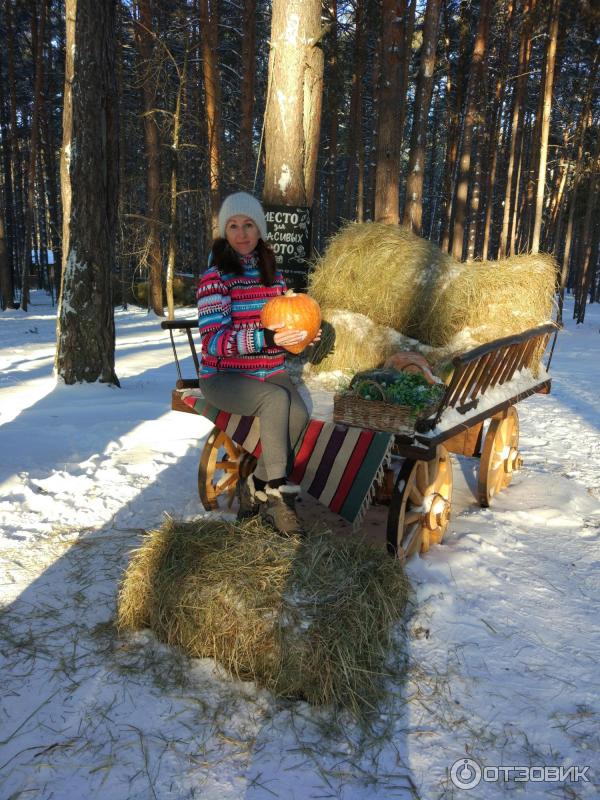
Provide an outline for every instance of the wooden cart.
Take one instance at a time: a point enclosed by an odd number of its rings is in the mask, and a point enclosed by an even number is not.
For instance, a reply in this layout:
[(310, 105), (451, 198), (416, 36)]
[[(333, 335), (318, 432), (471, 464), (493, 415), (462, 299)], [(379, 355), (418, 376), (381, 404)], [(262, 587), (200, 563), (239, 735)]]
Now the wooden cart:
[[(454, 372), (442, 399), (431, 416), (418, 422), (414, 437), (395, 435), (393, 467), (385, 476), (390, 485), (389, 509), (387, 520), (387, 545), (390, 553), (403, 559), (428, 550), (430, 545), (441, 541), (450, 520), (453, 483), (451, 453), (479, 458), (478, 499), (481, 506), (488, 507), (497, 493), (508, 486), (513, 474), (523, 465), (519, 449), (519, 420), (515, 404), (534, 393), (549, 394), (551, 385), (548, 374), (557, 332), (555, 324), (547, 324), (516, 335), (494, 340), (453, 359)], [(199, 495), (206, 510), (216, 509), (222, 504), (232, 505), (237, 480), (254, 470), (255, 459), (231, 440), (225, 432), (215, 427), (209, 436), (201, 454), (198, 472)], [(180, 399), (182, 390), (199, 388), (198, 378), (187, 379), (182, 376), (174, 333), (185, 333), (197, 376), (200, 365), (192, 333), (197, 329), (197, 320), (162, 321), (162, 328), (169, 330), (179, 379), (172, 393), (172, 409), (189, 413), (196, 413)], [(553, 343), (544, 368), (540, 363), (552, 336)]]

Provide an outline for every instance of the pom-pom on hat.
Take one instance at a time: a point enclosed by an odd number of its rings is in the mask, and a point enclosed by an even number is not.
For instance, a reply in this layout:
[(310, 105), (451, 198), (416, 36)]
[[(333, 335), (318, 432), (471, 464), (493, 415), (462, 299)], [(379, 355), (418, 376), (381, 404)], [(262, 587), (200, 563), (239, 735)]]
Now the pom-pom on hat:
[(253, 220), (256, 225), (263, 240), (267, 239), (267, 229), (264, 211), (259, 201), (253, 196), (246, 192), (238, 192), (228, 196), (222, 203), (218, 216), (218, 231), (220, 236), (225, 237), (225, 228), (228, 221), (231, 217), (238, 215), (243, 215)]

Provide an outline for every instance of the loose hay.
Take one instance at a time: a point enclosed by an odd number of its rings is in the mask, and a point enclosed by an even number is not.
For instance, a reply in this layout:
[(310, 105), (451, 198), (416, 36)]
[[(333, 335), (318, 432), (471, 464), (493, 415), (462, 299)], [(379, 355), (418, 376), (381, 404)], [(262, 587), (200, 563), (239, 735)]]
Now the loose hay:
[(310, 361), (305, 367), (304, 376), (322, 375), (326, 373), (344, 373), (349, 376), (358, 371), (381, 367), (389, 355), (400, 352), (418, 352), (425, 356), (436, 374), (446, 366), (454, 356), (476, 346), (480, 343), (468, 334), (462, 333), (457, 336), (445, 347), (436, 348), (404, 335), (393, 329), (376, 323), (364, 315), (340, 309), (323, 309), (323, 335), (321, 341), (310, 356)]
[(235, 677), (253, 681), (279, 696), (304, 699), (315, 705), (335, 703), (360, 715), (375, 707), (381, 696), (391, 641), (391, 628), (401, 618), (410, 588), (400, 564), (383, 552), (353, 540), (341, 540), (329, 533), (314, 534), (305, 540), (282, 537), (254, 520), (243, 526), (213, 519), (202, 519), (195, 522), (168, 521), (159, 529), (151, 532), (144, 544), (134, 553), (119, 591), (117, 625), (121, 631), (150, 627), (160, 640), (180, 647), (192, 657), (214, 657)]
[(377, 223), (349, 223), (332, 238), (324, 255), (317, 263), (310, 279), (310, 292), (323, 308), (343, 309), (364, 315), (379, 325), (388, 327), (431, 346), (449, 348), (457, 337), (466, 333), (475, 344), (481, 344), (543, 324), (551, 319), (557, 266), (551, 256), (543, 254), (517, 256), (495, 262), (460, 263), (440, 251), (436, 245), (417, 236), (404, 227)]
[(322, 313), (324, 322), (322, 339), (310, 357), (311, 366), (308, 371), (312, 373), (319, 373), (340, 370), (353, 372), (381, 366), (388, 355), (402, 350), (414, 350), (418, 343), (391, 328), (375, 323), (365, 315), (339, 309), (324, 309)]

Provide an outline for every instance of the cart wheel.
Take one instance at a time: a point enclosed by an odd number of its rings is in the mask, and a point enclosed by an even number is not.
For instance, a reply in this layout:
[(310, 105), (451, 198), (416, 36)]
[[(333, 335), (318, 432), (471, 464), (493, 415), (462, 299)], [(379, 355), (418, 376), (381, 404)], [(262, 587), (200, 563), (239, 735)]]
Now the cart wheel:
[(517, 410), (511, 405), (507, 410), (493, 417), (490, 423), (485, 439), (479, 467), (478, 482), (478, 501), (482, 507), (489, 507), (495, 494), (508, 486), (512, 479), (513, 472), (518, 471), (522, 465), (522, 458), (518, 450), (519, 436), (519, 422)]
[(389, 508), (387, 528), (387, 543), (388, 551), (403, 561), (418, 552), (425, 553), (431, 545), (441, 541), (449, 522), (453, 484), (451, 458), (445, 447), (438, 445), (435, 457), (429, 461), (406, 460), (399, 472)]
[(231, 440), (229, 436), (219, 428), (215, 427), (209, 436), (201, 454), (198, 471), (198, 489), (200, 498), (204, 508), (208, 511), (220, 508), (231, 508), (235, 495), (235, 489), (240, 476), (245, 477), (253, 471), (256, 465), (256, 459)]

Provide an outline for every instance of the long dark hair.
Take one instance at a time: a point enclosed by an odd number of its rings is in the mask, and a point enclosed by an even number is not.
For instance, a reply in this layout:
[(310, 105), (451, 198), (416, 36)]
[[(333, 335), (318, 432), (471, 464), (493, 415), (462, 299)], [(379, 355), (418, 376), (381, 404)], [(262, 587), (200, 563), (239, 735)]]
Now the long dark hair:
[[(245, 271), (238, 255), (225, 238), (219, 237), (213, 242), (212, 251), (212, 265), (218, 267), (222, 272), (240, 275)], [(270, 286), (275, 282), (276, 263), (275, 256), (272, 250), (260, 237), (256, 247), (256, 252), (258, 259), (258, 265), (263, 285)]]

